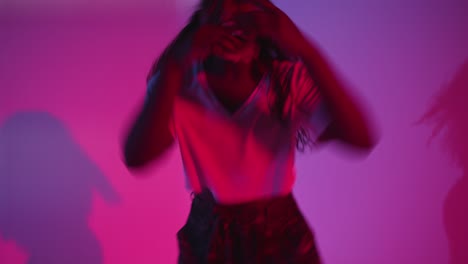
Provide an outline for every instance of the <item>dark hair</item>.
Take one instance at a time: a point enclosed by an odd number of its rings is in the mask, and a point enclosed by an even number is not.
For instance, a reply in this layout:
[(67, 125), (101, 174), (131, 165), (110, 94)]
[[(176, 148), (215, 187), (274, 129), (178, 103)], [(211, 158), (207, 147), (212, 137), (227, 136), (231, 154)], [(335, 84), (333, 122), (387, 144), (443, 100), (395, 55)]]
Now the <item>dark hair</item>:
[[(169, 55), (174, 52), (179, 46), (184, 44), (183, 41), (198, 29), (200, 25), (202, 11), (209, 9), (215, 13), (220, 12), (222, 0), (201, 0), (196, 10), (190, 18), (187, 24), (177, 35), (164, 50), (154, 63), (147, 77), (147, 81), (160, 69), (163, 67), (165, 62)], [(286, 102), (290, 94), (291, 89), (290, 86), (292, 75), (291, 71), (286, 74), (286, 78), (280, 78), (280, 74), (272, 74), (271, 80), (275, 93), (274, 100), (269, 102), (272, 113), (277, 116), (281, 123), (286, 122), (284, 115)], [(293, 61), (294, 59), (289, 57), (282, 53), (280, 49), (276, 48), (269, 40), (261, 39), (259, 40), (260, 48), (259, 60), (262, 66), (269, 72), (273, 72), (274, 68), (273, 67), (275, 61)], [(300, 127), (297, 132), (296, 137), (296, 147), (299, 152), (304, 152), (307, 146), (311, 147), (315, 144), (311, 138), (308, 130), (304, 127)]]

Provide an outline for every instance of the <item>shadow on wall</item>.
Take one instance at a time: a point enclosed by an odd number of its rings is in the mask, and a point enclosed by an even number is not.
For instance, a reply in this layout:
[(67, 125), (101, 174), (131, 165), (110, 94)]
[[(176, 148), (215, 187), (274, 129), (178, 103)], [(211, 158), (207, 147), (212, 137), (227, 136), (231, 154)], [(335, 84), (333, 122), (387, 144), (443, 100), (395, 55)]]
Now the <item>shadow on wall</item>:
[(444, 207), (443, 218), (446, 232), (449, 243), (450, 256), (450, 260), (449, 264), (468, 264), (468, 154), (468, 60), (466, 60), (449, 84), (444, 87), (435, 98), (433, 104), (422, 118), (419, 123), (430, 124), (433, 128), (433, 132), (429, 142), (438, 135), (442, 135), (442, 143), (444, 148), (449, 154), (455, 163), (462, 171), (462, 176), (456, 182), (449, 192), (444, 202)]
[(28, 264), (84, 264), (97, 264), (104, 263), (99, 242), (88, 225), (88, 218), (91, 212), (93, 191), (97, 190), (107, 201), (118, 202), (119, 198), (98, 168), (86, 155), (74, 141), (64, 125), (56, 118), (45, 112), (21, 112), (10, 117), (0, 128), (0, 234), (4, 239), (15, 241), (29, 256)]

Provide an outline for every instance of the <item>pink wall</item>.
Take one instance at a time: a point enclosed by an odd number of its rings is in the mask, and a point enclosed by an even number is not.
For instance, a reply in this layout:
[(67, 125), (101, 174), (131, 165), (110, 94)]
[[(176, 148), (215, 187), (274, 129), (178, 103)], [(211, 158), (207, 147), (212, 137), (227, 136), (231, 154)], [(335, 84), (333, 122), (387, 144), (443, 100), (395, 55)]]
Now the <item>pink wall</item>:
[[(140, 1), (136, 8), (112, 2), (76, 9), (59, 5), (45, 5), (40, 9), (9, 7), (0, 8), (0, 183), (0, 263), (62, 263), (79, 264), (174, 263), (177, 255), (175, 233), (184, 223), (190, 204), (189, 195), (184, 189), (180, 158), (175, 147), (164, 161), (137, 175), (132, 175), (121, 162), (120, 143), (124, 129), (143, 97), (145, 76), (153, 59), (176, 33), (195, 1), (178, 1), (179, 8), (167, 1), (162, 4)], [(315, 232), (325, 263), (394, 264), (449, 264), (450, 248), (468, 248), (466, 228), (468, 194), (466, 175), (468, 166), (464, 135), (468, 133), (464, 98), (468, 98), (468, 70), (454, 78), (468, 56), (468, 5), (462, 1), (368, 1), (282, 0), (277, 2), (304, 31), (320, 43), (342, 73), (368, 102), (382, 130), (382, 140), (371, 156), (364, 160), (344, 155), (331, 148), (298, 157), (297, 164), (299, 173), (295, 192), (301, 206)], [(440, 119), (447, 122), (443, 134), (427, 145), (434, 123), (429, 121), (424, 125), (413, 124), (431, 107), (433, 95), (441, 89), (446, 91), (438, 102), (445, 114)], [(468, 263), (466, 256), (458, 256), (451, 264)]]

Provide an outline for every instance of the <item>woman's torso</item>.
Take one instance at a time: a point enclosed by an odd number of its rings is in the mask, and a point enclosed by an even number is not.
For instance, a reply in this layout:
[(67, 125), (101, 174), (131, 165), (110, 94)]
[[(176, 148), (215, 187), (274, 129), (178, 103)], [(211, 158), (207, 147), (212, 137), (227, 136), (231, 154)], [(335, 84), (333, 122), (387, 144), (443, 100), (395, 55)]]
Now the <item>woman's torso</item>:
[(295, 179), (294, 161), (295, 147), (295, 136), (297, 125), (294, 121), (295, 113), (291, 103), (286, 108), (286, 122), (280, 122), (270, 111), (273, 95), (271, 80), (271, 73), (267, 72), (258, 80), (258, 84), (250, 82), (250, 87), (243, 86), (236, 90), (236, 85), (229, 84), (223, 89), (223, 82), (209, 77), (205, 72), (202, 63), (194, 66), (192, 85), (183, 90), (176, 100), (173, 118), (173, 131), (177, 139), (181, 153), (187, 184), (187, 188), (197, 193), (203, 188), (209, 188), (218, 202), (229, 204), (243, 202), (290, 193)]

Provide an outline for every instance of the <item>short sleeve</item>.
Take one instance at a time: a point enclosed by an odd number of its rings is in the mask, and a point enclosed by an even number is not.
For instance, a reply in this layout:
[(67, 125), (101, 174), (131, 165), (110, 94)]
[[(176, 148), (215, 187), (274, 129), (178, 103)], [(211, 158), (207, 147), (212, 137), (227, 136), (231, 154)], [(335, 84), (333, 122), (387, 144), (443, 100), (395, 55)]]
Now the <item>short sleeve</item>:
[(298, 61), (293, 63), (289, 70), (293, 100), (296, 110), (299, 125), (307, 129), (313, 133), (315, 137), (319, 137), (328, 127), (332, 121), (332, 117), (326, 102), (321, 95), (319, 89), (305, 66), (301, 61)]

